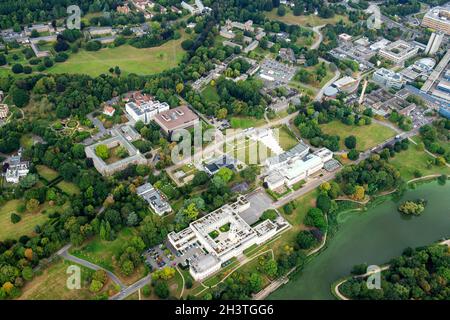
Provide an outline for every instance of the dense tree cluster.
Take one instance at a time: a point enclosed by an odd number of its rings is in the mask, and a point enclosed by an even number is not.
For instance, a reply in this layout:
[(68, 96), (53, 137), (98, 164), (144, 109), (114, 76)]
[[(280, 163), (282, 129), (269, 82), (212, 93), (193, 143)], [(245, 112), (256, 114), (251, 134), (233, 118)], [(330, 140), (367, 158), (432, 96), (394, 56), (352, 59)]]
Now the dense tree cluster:
[(448, 300), (450, 296), (449, 286), (450, 278), (450, 254), (446, 245), (433, 245), (428, 247), (413, 249), (409, 248), (405, 250), (402, 256), (392, 259), (389, 264), (389, 269), (382, 272), (381, 277), (381, 289), (376, 289), (370, 290), (367, 288), (366, 279), (356, 278), (351, 279), (344, 283), (340, 288), (341, 292), (352, 299), (365, 300)]
[(367, 159), (362, 161), (356, 165), (351, 165), (343, 168), (343, 170), (336, 175), (336, 180), (341, 186), (343, 192), (347, 195), (357, 195), (361, 191), (357, 189), (362, 187), (362, 191), (370, 195), (394, 189), (400, 184), (400, 173), (392, 165), (381, 159), (379, 155), (373, 154)]

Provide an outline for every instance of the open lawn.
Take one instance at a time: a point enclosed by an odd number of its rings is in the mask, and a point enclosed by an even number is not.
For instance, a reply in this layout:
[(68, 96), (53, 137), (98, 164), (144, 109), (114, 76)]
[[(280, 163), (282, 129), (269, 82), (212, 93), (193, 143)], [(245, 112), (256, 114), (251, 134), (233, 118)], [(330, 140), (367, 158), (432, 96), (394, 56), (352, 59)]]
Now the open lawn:
[(292, 148), (299, 143), (294, 134), (285, 125), (278, 128), (279, 138), (279, 143), (282, 149), (286, 151)]
[(20, 144), (23, 148), (27, 149), (32, 147), (34, 142), (32, 137), (31, 134), (25, 134), (27, 135), (23, 135), (20, 139)]
[(246, 139), (243, 141), (238, 141), (231, 143), (224, 144), (224, 152), (230, 155), (236, 159), (243, 162), (247, 164), (259, 164), (265, 161), (268, 157), (272, 156), (271, 150), (261, 143), (251, 139)]
[(277, 9), (274, 9), (270, 12), (266, 13), (266, 16), (271, 20), (276, 20), (281, 21), (287, 24), (292, 24), (311, 27), (323, 25), (328, 24), (334, 24), (342, 20), (345, 22), (348, 22), (348, 18), (346, 16), (338, 15), (333, 16), (335, 17), (325, 19), (313, 14), (308, 15), (294, 16), (291, 10), (289, 9), (286, 10), (286, 15), (282, 17), (277, 15)]
[(170, 41), (158, 47), (150, 48), (138, 49), (129, 45), (125, 45), (115, 48), (105, 48), (95, 52), (91, 52), (82, 50), (75, 54), (71, 54), (69, 58), (66, 62), (56, 64), (47, 71), (51, 73), (66, 73), (87, 74), (91, 76), (97, 76), (104, 73), (108, 73), (109, 68), (119, 66), (123, 74), (135, 73), (140, 75), (153, 74), (175, 67), (181, 60), (184, 52), (180, 45), (181, 41), (183, 41), (183, 37), (179, 39)]
[(115, 256), (119, 253), (123, 245), (137, 233), (136, 229), (129, 228), (125, 228), (120, 231), (115, 240), (111, 241), (103, 241), (97, 236), (80, 247), (72, 249), (70, 254), (86, 260), (98, 265), (114, 273), (125, 283), (134, 283), (141, 275), (140, 273), (142, 268), (138, 268), (134, 275), (128, 278), (124, 277), (120, 272), (115, 260)]
[(230, 120), (231, 127), (235, 129), (243, 129), (260, 126), (264, 124), (265, 122), (264, 118), (260, 119), (253, 118), (247, 117), (232, 117)]
[[(63, 260), (56, 261), (58, 262), (53, 263), (39, 275), (30, 282), (28, 282), (22, 290), (22, 295), (18, 298), (21, 300), (87, 300), (94, 299), (95, 295), (89, 291), (89, 280), (92, 276), (93, 270), (75, 264), (75, 263)], [(66, 284), (68, 279), (67, 268), (72, 265), (75, 265), (81, 268), (81, 288), (78, 290), (72, 290), (68, 289)], [(114, 291), (114, 283), (108, 280), (101, 292), (110, 292), (111, 295)]]
[(80, 194), (80, 189), (73, 183), (62, 180), (62, 181), (57, 184), (56, 186), (65, 193), (72, 196), (72, 195), (76, 195)]
[(17, 206), (23, 202), (20, 200), (12, 200), (7, 202), (2, 206), (0, 206), (0, 241), (7, 239), (16, 239), (23, 235), (32, 235), (34, 231), (35, 226), (44, 222), (47, 220), (47, 215), (41, 213), (42, 210), (45, 209), (45, 205), (41, 206), (40, 210), (36, 213), (25, 213), (19, 214), (22, 219), (17, 224), (13, 224), (10, 219), (11, 213), (17, 213)]
[(340, 140), (340, 145), (341, 149), (346, 149), (344, 141), (347, 136), (354, 135), (357, 141), (356, 150), (367, 150), (388, 139), (392, 137), (396, 134), (394, 130), (379, 124), (373, 123), (369, 125), (361, 126), (349, 126), (337, 120), (336, 120), (329, 123), (320, 125), (320, 127), (324, 133), (332, 135), (339, 135), (341, 139)]
[[(392, 164), (399, 170), (401, 175), (404, 180), (409, 180), (415, 178), (414, 172), (418, 171), (424, 176), (434, 174), (450, 174), (450, 168), (446, 167), (439, 167), (434, 165), (434, 159), (424, 151), (417, 150), (416, 146), (414, 144), (410, 143), (408, 150), (396, 153), (394, 158), (390, 158), (389, 161)], [(427, 164), (431, 161), (433, 164)]]
[(43, 178), (48, 181), (52, 181), (53, 180), (59, 176), (59, 173), (56, 171), (44, 165), (37, 165), (36, 168), (39, 175)]
[(217, 92), (217, 88), (210, 85), (207, 85), (201, 93), (205, 100), (209, 102), (219, 102), (220, 100), (220, 98)]

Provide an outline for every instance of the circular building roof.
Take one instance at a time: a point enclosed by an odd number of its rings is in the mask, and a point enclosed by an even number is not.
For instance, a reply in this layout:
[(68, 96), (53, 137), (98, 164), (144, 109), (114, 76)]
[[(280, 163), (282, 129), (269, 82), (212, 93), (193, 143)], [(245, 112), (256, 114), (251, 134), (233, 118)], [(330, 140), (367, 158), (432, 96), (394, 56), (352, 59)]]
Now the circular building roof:
[(324, 95), (329, 97), (334, 96), (338, 93), (338, 91), (335, 87), (329, 86), (324, 90)]

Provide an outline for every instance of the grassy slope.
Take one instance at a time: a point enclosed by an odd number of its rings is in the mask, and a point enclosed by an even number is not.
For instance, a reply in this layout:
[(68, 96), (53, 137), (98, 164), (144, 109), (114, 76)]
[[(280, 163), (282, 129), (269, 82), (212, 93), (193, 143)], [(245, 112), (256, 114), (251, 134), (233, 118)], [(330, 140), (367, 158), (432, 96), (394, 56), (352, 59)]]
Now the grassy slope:
[(321, 125), (320, 126), (323, 132), (332, 135), (339, 135), (341, 139), (340, 142), (341, 149), (345, 149), (344, 140), (347, 136), (354, 135), (357, 140), (357, 144), (356, 148), (359, 150), (366, 150), (371, 148), (391, 137), (395, 136), (395, 131), (391, 129), (376, 123), (372, 123), (371, 125), (363, 126), (350, 126), (346, 125), (339, 121), (333, 121), (329, 123)]
[(158, 73), (162, 71), (176, 66), (182, 58), (184, 52), (180, 46), (183, 36), (182, 38), (168, 42), (159, 47), (138, 49), (128, 45), (124, 45), (116, 48), (106, 48), (96, 52), (90, 52), (83, 50), (75, 54), (72, 54), (66, 62), (57, 64), (47, 71), (51, 73), (81, 73), (96, 76), (104, 73), (108, 73), (110, 67), (119, 66), (123, 73), (134, 73), (142, 75)]
[[(80, 266), (81, 270), (81, 289), (77, 290), (71, 290), (67, 288), (66, 282), (68, 277), (67, 268), (72, 265), (77, 265), (71, 262), (61, 260), (51, 265), (40, 275), (33, 279), (33, 281), (27, 283), (23, 289), (23, 295), (18, 299), (25, 300), (86, 300), (93, 299), (94, 295), (88, 290), (89, 284), (87, 281), (93, 271), (84, 267)], [(102, 291), (112, 289), (113, 283), (109, 280), (102, 289)]]
[(419, 170), (423, 176), (434, 174), (450, 174), (450, 168), (446, 167), (439, 167), (434, 165), (434, 164), (429, 167), (427, 165), (428, 161), (433, 161), (434, 159), (423, 151), (420, 151), (411, 143), (409, 149), (396, 154), (394, 158), (389, 159), (389, 162), (395, 166), (399, 170), (401, 175), (404, 180), (409, 180), (414, 178), (414, 171)]
[(294, 16), (291, 10), (289, 8), (285, 16), (281, 17), (277, 15), (277, 9), (275, 9), (265, 15), (272, 20), (278, 20), (288, 24), (295, 24), (304, 26), (308, 26), (312, 27), (327, 24), (334, 24), (341, 20), (347, 23), (348, 19), (346, 16), (336, 15), (333, 18), (325, 19), (322, 18), (313, 14), (305, 16), (306, 15), (298, 16)]
[[(2, 206), (0, 208), (0, 241), (9, 238), (15, 239), (23, 235), (31, 235), (33, 232), (35, 226), (44, 222), (47, 220), (47, 215), (39, 213), (40, 211), (36, 213), (24, 213), (19, 215), (22, 217), (21, 221), (16, 224), (12, 224), (10, 218), (11, 213), (13, 212), (17, 213), (17, 207), (21, 202), (21, 200), (12, 200), (7, 202)], [(45, 206), (41, 206), (41, 210), (45, 208)]]

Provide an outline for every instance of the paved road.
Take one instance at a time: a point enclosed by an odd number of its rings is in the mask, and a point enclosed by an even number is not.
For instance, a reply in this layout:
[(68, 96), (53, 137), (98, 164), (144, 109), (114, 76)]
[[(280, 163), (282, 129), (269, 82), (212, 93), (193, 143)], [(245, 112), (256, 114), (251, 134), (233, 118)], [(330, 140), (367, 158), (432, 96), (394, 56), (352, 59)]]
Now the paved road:
[(151, 281), (151, 274), (150, 274), (145, 277), (139, 280), (133, 284), (125, 288), (121, 288), (123, 289), (118, 293), (110, 298), (110, 300), (122, 300), (124, 299), (133, 293), (140, 289)]
[(310, 49), (313, 50), (318, 48), (323, 40), (323, 35), (320, 30), (321, 29), (326, 25), (320, 25), (322, 26), (317, 26), (312, 28), (313, 32), (314, 32), (319, 35), (319, 39), (314, 43), (311, 45)]
[(125, 289), (126, 287), (116, 275), (109, 271), (97, 265), (83, 259), (74, 256), (69, 253), (68, 250), (70, 249), (71, 245), (66, 245), (66, 246), (59, 250), (57, 254), (63, 258), (65, 259), (76, 263), (93, 270), (104, 270), (113, 281), (118, 284), (121, 288), (121, 289)]

